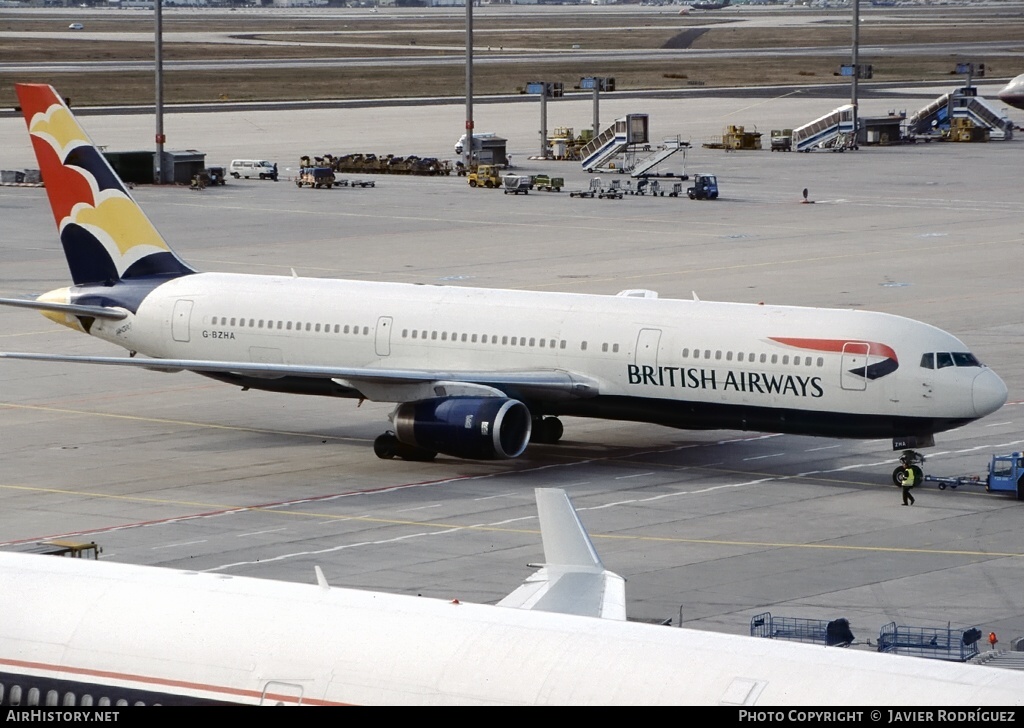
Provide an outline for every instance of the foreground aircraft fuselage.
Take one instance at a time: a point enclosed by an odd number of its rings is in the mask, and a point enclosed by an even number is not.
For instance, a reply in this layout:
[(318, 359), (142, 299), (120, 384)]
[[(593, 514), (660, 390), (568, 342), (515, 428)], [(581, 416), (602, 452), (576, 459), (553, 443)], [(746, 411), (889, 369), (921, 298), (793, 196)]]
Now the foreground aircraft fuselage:
[(152, 226), (49, 86), (18, 86), (75, 285), (20, 304), (40, 309), (53, 320), (155, 359), (50, 357), (9, 353), (3, 356), (194, 371), (248, 388), (395, 402), (394, 429), (374, 443), (379, 457), (428, 458), (439, 452), (462, 458), (518, 457), (529, 441), (556, 442), (563, 431), (557, 415), (630, 420), (691, 429), (733, 429), (927, 442), (932, 435), (989, 414), (1006, 402), (1006, 386), (953, 336), (935, 327), (894, 315), (861, 311), (661, 299), (633, 291), (631, 295), (605, 296), (196, 272), (176, 256)]
[(616, 705), (853, 706), (857, 705), (1004, 706), (1024, 703), (1024, 672), (984, 666), (675, 628), (625, 620), (625, 581), (605, 567), (564, 491), (536, 490), (545, 566), (495, 606), (329, 587), (319, 568), (315, 585), (0, 551), (0, 705), (90, 706), (151, 704), (404, 705)]

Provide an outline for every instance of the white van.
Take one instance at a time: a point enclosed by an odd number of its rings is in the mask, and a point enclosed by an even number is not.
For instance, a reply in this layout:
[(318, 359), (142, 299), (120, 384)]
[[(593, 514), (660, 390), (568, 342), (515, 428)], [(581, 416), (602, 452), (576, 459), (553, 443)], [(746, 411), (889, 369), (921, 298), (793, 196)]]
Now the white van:
[(276, 164), (262, 160), (233, 160), (230, 164), (228, 172), (236, 179), (245, 178), (271, 179), (277, 182), (278, 174)]
[[(496, 137), (496, 134), (492, 132), (476, 132), (473, 134), (474, 144), (474, 151), (477, 151), (481, 149), (481, 141), (484, 139), (491, 139)], [(463, 134), (456, 143), (454, 147), (454, 150), (457, 155), (462, 155), (467, 136), (467, 134)]]

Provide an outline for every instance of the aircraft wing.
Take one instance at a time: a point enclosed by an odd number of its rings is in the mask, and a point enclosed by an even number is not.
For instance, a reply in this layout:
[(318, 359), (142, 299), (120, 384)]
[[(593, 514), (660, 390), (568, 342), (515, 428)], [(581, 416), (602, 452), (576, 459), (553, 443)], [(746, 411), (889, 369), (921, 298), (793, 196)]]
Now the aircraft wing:
[(198, 373), (228, 374), (265, 379), (293, 377), (330, 379), (358, 391), (368, 400), (401, 402), (441, 396), (501, 396), (546, 400), (591, 397), (599, 393), (595, 380), (563, 370), (466, 371), (314, 366), (277, 363), (89, 356), (9, 352), (0, 352), (0, 358), (52, 362), (91, 364), (132, 367), (171, 372), (186, 370)]
[(500, 606), (620, 620), (625, 620), (625, 580), (620, 576), (606, 570), (564, 489), (535, 489), (546, 564), (513, 592), (499, 602)]

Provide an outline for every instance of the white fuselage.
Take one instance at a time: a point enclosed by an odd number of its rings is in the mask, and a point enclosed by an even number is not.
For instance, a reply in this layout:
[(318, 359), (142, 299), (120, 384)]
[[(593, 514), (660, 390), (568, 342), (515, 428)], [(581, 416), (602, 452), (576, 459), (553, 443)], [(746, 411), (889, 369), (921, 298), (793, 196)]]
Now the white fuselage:
[(994, 668), (605, 619), (363, 591), (46, 556), (0, 553), (0, 683), (5, 688), (0, 703), (8, 705), (17, 686), (19, 704), (75, 706), (127, 703), (369, 704), (730, 705), (878, 705), (1006, 706), (1024, 704), (1024, 673)]
[[(682, 300), (210, 273), (172, 279), (152, 291), (127, 321), (96, 321), (90, 333), (127, 348), (157, 358), (464, 372), (565, 371), (596, 383), (601, 410), (588, 410), (594, 402), (544, 406), (546, 412), (634, 419), (685, 427), (722, 425), (710, 414), (726, 408), (734, 427), (764, 428), (764, 412), (784, 411), (869, 418), (912, 418), (932, 433), (990, 413), (1005, 401), (1005, 385), (984, 366), (921, 367), (923, 353), (968, 352), (964, 343), (938, 328), (902, 317), (876, 312)], [(864, 424), (846, 434), (840, 425), (826, 427), (820, 434), (887, 435), (889, 430)], [(864, 376), (877, 367), (885, 368), (878, 376)], [(696, 407), (690, 416), (677, 404)]]

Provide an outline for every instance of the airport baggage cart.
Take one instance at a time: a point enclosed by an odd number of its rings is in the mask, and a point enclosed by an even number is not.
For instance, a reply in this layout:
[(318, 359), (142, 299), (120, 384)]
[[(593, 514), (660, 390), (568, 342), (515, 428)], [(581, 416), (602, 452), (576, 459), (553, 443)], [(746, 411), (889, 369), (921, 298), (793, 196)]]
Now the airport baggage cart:
[(528, 194), (532, 185), (532, 180), (529, 176), (517, 175), (505, 175), (502, 179), (504, 194)]
[(578, 197), (582, 198), (586, 197), (593, 198), (597, 196), (602, 190), (602, 183), (600, 177), (595, 177), (591, 179), (588, 189), (570, 191), (570, 197)]
[(619, 180), (612, 180), (608, 187), (600, 189), (597, 195), (599, 199), (622, 199), (624, 193)]
[(313, 188), (331, 188), (335, 185), (334, 170), (328, 167), (305, 167), (300, 169), (300, 174), (295, 178), (295, 183), (298, 188), (302, 188), (304, 185)]

